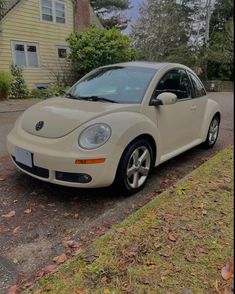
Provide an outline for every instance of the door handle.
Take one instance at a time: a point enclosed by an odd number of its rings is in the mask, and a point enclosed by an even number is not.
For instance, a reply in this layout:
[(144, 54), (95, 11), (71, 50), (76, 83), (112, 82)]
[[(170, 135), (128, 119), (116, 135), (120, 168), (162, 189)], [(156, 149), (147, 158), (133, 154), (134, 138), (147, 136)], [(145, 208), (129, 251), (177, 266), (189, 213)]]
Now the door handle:
[(194, 105), (190, 108), (191, 110), (192, 111), (196, 111), (197, 108), (196, 105)]

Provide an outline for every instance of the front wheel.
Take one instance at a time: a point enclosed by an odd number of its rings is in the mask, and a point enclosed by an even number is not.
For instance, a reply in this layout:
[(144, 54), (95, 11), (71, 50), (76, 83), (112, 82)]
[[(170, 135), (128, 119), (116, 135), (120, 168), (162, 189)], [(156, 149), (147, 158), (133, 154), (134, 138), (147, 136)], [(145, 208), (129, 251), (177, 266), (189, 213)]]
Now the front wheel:
[(216, 115), (215, 115), (212, 120), (210, 124), (206, 140), (203, 144), (204, 147), (208, 148), (212, 148), (216, 142), (218, 137), (220, 121), (219, 117)]
[(119, 189), (126, 194), (130, 195), (135, 193), (141, 190), (145, 184), (149, 176), (152, 164), (153, 156), (153, 152), (151, 146), (147, 141), (143, 140), (138, 140), (128, 147), (125, 151), (120, 161), (117, 172), (115, 182)]

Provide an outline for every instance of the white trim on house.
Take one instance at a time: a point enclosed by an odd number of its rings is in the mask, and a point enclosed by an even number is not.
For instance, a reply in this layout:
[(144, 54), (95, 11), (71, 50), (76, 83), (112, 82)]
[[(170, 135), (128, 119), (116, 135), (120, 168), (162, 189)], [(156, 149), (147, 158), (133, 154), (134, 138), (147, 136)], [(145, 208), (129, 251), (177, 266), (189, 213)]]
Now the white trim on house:
[[(48, 24), (53, 24), (62, 25), (67, 25), (67, 21), (68, 17), (67, 12), (67, 6), (65, 1), (63, 0), (46, 0), (49, 1), (52, 3), (52, 21), (43, 19), (42, 6), (42, 0), (39, 0), (40, 16), (40, 21), (44, 22)], [(57, 22), (56, 19), (56, 3), (62, 4), (64, 5), (65, 21), (64, 23)]]
[[(11, 41), (11, 45), (12, 53), (13, 62), (16, 66), (17, 65), (16, 62), (15, 49), (15, 45), (20, 45), (24, 46), (25, 61), (26, 65), (25, 66), (19, 65), (23, 68), (28, 69), (39, 69), (41, 67), (40, 64), (40, 59), (39, 44), (36, 42), (29, 42), (21, 41), (13, 40), (15, 41)], [(37, 66), (29, 66), (29, 59), (28, 55), (27, 46), (34, 46), (36, 47), (37, 61)]]

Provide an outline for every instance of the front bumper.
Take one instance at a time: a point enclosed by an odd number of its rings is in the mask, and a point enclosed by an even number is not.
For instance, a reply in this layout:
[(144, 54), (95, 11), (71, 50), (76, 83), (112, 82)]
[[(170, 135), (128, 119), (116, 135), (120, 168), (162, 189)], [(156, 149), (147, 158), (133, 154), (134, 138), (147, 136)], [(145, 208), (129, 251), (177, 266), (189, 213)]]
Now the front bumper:
[[(120, 146), (108, 142), (103, 146), (95, 150), (82, 150), (77, 144), (77, 134), (71, 133), (64, 137), (56, 139), (51, 139), (34, 136), (26, 132), (18, 126), (13, 128), (7, 138), (7, 147), (14, 163), (20, 170), (38, 179), (60, 185), (73, 187), (90, 188), (105, 187), (111, 185), (114, 181), (118, 164), (122, 154), (123, 150)], [(15, 147), (19, 147), (29, 151), (33, 154), (33, 168), (29, 168), (15, 161)], [(75, 164), (75, 160), (80, 159), (95, 159), (97, 158), (105, 158), (105, 162), (96, 164)], [(87, 182), (80, 182), (76, 181), (76, 174), (81, 175), (88, 175), (91, 179)]]

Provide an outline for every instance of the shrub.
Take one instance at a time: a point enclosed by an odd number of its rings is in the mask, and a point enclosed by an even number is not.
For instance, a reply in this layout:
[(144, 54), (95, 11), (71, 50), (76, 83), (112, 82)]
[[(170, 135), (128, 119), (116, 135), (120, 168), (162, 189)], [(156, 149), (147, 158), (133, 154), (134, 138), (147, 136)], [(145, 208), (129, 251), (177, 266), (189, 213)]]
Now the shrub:
[(28, 96), (29, 92), (27, 88), (27, 86), (24, 80), (22, 72), (22, 68), (21, 68), (16, 65), (11, 65), (11, 73), (14, 78), (14, 79), (11, 85), (10, 96), (14, 98), (23, 98)]
[(2, 99), (6, 99), (9, 93), (11, 85), (13, 79), (12, 75), (8, 72), (2, 71), (0, 71), (0, 100)]
[(77, 75), (80, 76), (85, 74), (95, 68), (105, 65), (115, 63), (130, 61), (135, 59), (137, 54), (135, 49), (131, 47), (131, 42), (129, 37), (122, 34), (119, 30), (115, 29), (109, 29), (111, 30), (95, 27), (97, 26), (92, 26), (86, 31), (82, 33), (78, 32), (74, 32), (69, 36), (68, 41), (70, 48), (70, 53), (69, 58), (74, 66), (74, 69)]
[(49, 87), (45, 89), (33, 89), (30, 94), (30, 96), (34, 98), (45, 99), (55, 96), (59, 96), (65, 94), (66, 90), (66, 88), (64, 87), (60, 87), (56, 86), (54, 87)]

